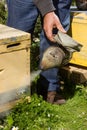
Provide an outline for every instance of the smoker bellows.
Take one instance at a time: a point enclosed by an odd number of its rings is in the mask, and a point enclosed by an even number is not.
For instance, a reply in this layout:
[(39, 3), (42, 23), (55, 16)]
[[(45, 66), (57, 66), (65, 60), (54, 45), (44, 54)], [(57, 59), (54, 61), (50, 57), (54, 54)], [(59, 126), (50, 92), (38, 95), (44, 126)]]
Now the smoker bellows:
[(63, 33), (59, 31), (58, 31), (57, 35), (55, 35), (54, 39), (56, 40), (57, 44), (55, 47), (54, 45), (48, 48), (47, 49), (44, 53), (40, 64), (41, 69), (45, 70), (51, 68), (56, 67), (60, 67), (66, 65), (70, 60), (71, 59), (74, 52), (79, 52), (81, 50), (82, 46), (81, 44), (74, 40), (69, 36), (68, 35)]

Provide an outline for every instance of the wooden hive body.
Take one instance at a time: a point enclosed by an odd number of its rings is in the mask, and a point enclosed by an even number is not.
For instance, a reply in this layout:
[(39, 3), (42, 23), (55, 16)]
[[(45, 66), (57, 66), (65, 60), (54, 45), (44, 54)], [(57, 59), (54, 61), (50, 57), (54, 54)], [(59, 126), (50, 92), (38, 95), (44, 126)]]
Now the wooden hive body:
[[(7, 26), (3, 25), (0, 24), (0, 112), (3, 112), (4, 110), (4, 104), (6, 110), (6, 103), (8, 104), (10, 102), (16, 99), (18, 99), (18, 96), (22, 93), (28, 89), (31, 89), (29, 88), (30, 84), (30, 45), (31, 41), (30, 38), (30, 34), (23, 31), (18, 30)], [(7, 108), (8, 110), (8, 107)]]

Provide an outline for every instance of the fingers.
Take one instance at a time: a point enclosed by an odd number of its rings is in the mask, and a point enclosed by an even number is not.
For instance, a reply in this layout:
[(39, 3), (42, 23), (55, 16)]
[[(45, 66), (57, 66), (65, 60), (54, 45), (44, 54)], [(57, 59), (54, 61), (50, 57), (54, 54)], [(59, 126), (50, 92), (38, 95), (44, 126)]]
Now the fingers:
[(64, 33), (66, 33), (66, 32), (61, 24), (59, 19), (55, 13), (53, 12), (51, 12), (47, 14), (44, 16), (44, 21), (43, 28), (47, 37), (50, 41), (55, 42), (54, 38), (53, 29), (56, 28)]
[(61, 32), (66, 33), (66, 32), (61, 23), (60, 22), (59, 18), (57, 16), (57, 20), (55, 24), (56, 24), (56, 28), (61, 31)]
[(44, 29), (45, 33), (47, 37), (50, 41), (55, 42), (53, 33), (52, 32), (53, 28), (49, 27), (45, 28)]
[(55, 27), (57, 27), (57, 29), (64, 33), (66, 33), (65, 29), (63, 28), (61, 24), (59, 24)]

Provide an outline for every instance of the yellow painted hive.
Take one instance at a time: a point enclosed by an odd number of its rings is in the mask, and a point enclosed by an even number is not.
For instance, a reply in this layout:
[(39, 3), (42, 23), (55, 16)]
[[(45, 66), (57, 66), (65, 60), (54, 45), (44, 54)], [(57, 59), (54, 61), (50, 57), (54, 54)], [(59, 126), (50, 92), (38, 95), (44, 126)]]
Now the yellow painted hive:
[(75, 12), (71, 12), (71, 24), (69, 32), (68, 32), (70, 36), (78, 42), (82, 44), (83, 46), (80, 52), (75, 52), (71, 61), (69, 62), (75, 64), (76, 65), (80, 65), (84, 67), (87, 67), (87, 11), (75, 11), (77, 12), (73, 11)]

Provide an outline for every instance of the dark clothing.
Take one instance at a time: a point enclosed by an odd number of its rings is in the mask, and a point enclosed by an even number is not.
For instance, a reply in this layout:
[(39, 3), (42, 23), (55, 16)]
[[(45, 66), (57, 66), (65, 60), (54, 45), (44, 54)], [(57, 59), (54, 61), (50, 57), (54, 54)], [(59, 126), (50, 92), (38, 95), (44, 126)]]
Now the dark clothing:
[(53, 4), (52, 0), (33, 0), (35, 4), (40, 11), (43, 17), (46, 13), (56, 10), (55, 9), (55, 8)]
[[(24, 31), (28, 32), (32, 34), (32, 33), (34, 29), (37, 18), (40, 12), (44, 17), (44, 13), (45, 14), (50, 11), (55, 10), (55, 12), (59, 18), (62, 24), (66, 31), (69, 29), (70, 19), (70, 9), (71, 0), (53, 0), (53, 5), (51, 0), (7, 0), (8, 8), (8, 18), (7, 25)], [(60, 69), (56, 68), (54, 68), (42, 72), (41, 75), (49, 82), (42, 81), (43, 86), (48, 86), (48, 91), (54, 91), (58, 90), (60, 86), (59, 85), (59, 81), (58, 70)], [(49, 41), (44, 33), (43, 29), (40, 36), (40, 59), (42, 56), (44, 51), (50, 46), (55, 44)], [(35, 5), (34, 3), (35, 1)]]

